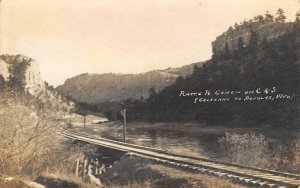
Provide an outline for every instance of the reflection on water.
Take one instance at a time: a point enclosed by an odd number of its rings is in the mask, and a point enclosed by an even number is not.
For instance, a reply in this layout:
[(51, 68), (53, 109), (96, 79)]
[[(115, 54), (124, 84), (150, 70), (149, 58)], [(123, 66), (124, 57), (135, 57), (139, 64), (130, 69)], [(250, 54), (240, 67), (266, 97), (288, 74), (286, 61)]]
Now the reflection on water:
[(175, 132), (156, 130), (150, 130), (142, 131), (138, 129), (131, 129), (128, 133), (128, 142), (130, 143), (163, 149), (169, 152), (186, 155), (192, 156), (205, 157), (212, 157), (216, 154), (217, 144), (217, 137), (211, 136), (210, 138), (204, 135), (198, 137), (185, 135), (183, 134), (179, 134)]

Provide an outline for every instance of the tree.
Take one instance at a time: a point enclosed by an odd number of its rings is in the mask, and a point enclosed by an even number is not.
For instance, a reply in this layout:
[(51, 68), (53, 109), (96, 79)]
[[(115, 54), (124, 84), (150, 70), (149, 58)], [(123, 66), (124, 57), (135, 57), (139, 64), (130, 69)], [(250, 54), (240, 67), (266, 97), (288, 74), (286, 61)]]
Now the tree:
[(239, 27), (239, 26), (236, 22), (234, 25), (235, 30), (236, 29), (240, 28)]
[(271, 14), (270, 13), (268, 10), (265, 14), (265, 21), (268, 22), (273, 22), (274, 20), (274, 16)]
[(178, 76), (176, 79), (176, 83), (179, 84), (184, 80), (182, 76)]
[(243, 49), (244, 47), (244, 41), (242, 37), (239, 37), (238, 39), (237, 46), (237, 50), (239, 50), (239, 51)]
[(281, 23), (285, 23), (286, 17), (284, 14), (284, 11), (280, 8), (279, 8), (276, 13), (277, 17), (275, 19), (276, 22)]
[(218, 56), (217, 51), (215, 46), (213, 46), (212, 49), (212, 60), (216, 60)]
[(150, 88), (148, 92), (149, 92), (149, 98), (147, 100), (147, 104), (149, 108), (148, 115), (153, 118), (157, 115), (157, 111), (159, 107), (158, 106), (160, 105), (157, 99), (158, 94), (156, 92), (154, 88)]
[(20, 79), (20, 77), (11, 76), (11, 74), (8, 79), (8, 87), (18, 92), (24, 92), (25, 90), (25, 82), (24, 84), (23, 80)]
[(227, 59), (230, 57), (230, 50), (227, 42), (225, 43), (224, 52), (224, 58)]
[(298, 23), (300, 22), (300, 10), (298, 10), (298, 12), (296, 14), (295, 22)]
[(265, 19), (264, 18), (262, 15), (258, 15), (253, 18), (254, 22), (261, 22)]
[(149, 92), (149, 97), (153, 97), (157, 95), (157, 94), (154, 88), (152, 88), (154, 87), (150, 88), (148, 92)]
[(1, 74), (0, 76), (0, 93), (5, 87), (5, 80), (3, 76)]
[(24, 92), (25, 90), (26, 81), (25, 80), (25, 76), (26, 70), (30, 64), (30, 61), (33, 59), (26, 60), (28, 59), (22, 59), (20, 62), (19, 59), (20, 55), (16, 55), (18, 56), (13, 56), (11, 57), (12, 59), (8, 61), (10, 65), (9, 71), (10, 75), (8, 79), (8, 83), (7, 84), (10, 88), (15, 90), (19, 92)]
[(252, 51), (254, 47), (255, 49), (258, 45), (259, 40), (259, 36), (257, 32), (255, 31), (251, 31), (249, 42), (249, 46), (251, 49)]
[(265, 48), (268, 46), (268, 42), (266, 37), (263, 37), (261, 41), (261, 45), (264, 49)]

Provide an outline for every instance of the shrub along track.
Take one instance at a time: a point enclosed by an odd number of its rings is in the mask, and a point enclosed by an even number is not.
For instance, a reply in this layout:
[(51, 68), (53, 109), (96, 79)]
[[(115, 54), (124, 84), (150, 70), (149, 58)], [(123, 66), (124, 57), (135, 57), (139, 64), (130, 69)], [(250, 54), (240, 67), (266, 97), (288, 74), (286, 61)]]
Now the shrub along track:
[(193, 171), (211, 175), (218, 177), (224, 178), (228, 178), (236, 182), (246, 185), (262, 187), (295, 188), (300, 188), (300, 175), (296, 174), (286, 173), (277, 171), (258, 168), (251, 167), (235, 164), (218, 161), (202, 158), (179, 155), (168, 153), (163, 150), (126, 143), (102, 138), (95, 138), (91, 136), (85, 134), (77, 133), (66, 129), (62, 129), (58, 132), (62, 135), (68, 138), (85, 142), (92, 144), (97, 145), (121, 151), (127, 152), (127, 155), (132, 155), (150, 159), (163, 163), (188, 169)]

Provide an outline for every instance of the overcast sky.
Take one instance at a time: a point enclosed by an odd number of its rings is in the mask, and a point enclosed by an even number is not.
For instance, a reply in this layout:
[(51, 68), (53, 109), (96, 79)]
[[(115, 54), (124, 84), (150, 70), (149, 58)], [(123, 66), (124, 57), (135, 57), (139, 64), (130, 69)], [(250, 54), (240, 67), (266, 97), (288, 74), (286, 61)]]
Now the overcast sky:
[(294, 20), (294, 16), (300, 5), (300, 0), (21, 0), (20, 0), (2, 0), (0, 12), (1, 19), (0, 36), (0, 46), (1, 54), (23, 54), (38, 60), (43, 79), (54, 85), (62, 84), (67, 78), (84, 72), (97, 73), (113, 72), (118, 73), (136, 73), (148, 71), (154, 69), (163, 69), (169, 67), (176, 67), (209, 59), (211, 55), (211, 42), (219, 35), (236, 22), (240, 22), (245, 19), (249, 19), (258, 14), (263, 14), (268, 10), (274, 14), (278, 8), (284, 9), (289, 20)]

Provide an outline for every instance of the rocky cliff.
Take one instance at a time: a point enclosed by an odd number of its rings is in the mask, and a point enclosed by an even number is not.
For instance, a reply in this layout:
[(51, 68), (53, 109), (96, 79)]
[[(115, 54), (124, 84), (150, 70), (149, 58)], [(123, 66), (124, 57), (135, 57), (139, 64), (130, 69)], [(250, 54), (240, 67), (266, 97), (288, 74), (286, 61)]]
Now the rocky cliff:
[(6, 62), (1, 59), (0, 60), (0, 75), (2, 75), (5, 80), (8, 80), (9, 74), (8, 68), (9, 66)]
[(40, 91), (44, 90), (44, 83), (41, 77), (40, 70), (39, 72), (38, 64), (34, 59), (21, 55), (1, 55), (0, 58), (0, 75), (7, 81), (11, 81), (14, 79), (21, 83), (26, 91), (27, 91), (32, 94), (38, 93)]
[(275, 39), (292, 30), (293, 28), (294, 23), (292, 22), (288, 23), (268, 22), (256, 22), (254, 23), (246, 23), (237, 27), (237, 28), (229, 30), (225, 32), (221, 35), (217, 37), (215, 41), (212, 42), (212, 46), (216, 53), (221, 54), (223, 53), (225, 49), (225, 45), (227, 44), (230, 51), (234, 49), (236, 49), (239, 37), (243, 38), (244, 45), (247, 46), (249, 42), (251, 32), (254, 31), (258, 33), (260, 38), (261, 39), (265, 38), (268, 41)]
[(75, 104), (69, 101), (67, 101), (58, 94), (52, 86), (50, 86), (43, 81), (38, 66), (38, 62), (31, 58), (27, 57), (23, 55), (0, 55), (0, 77), (4, 78), (4, 84), (2, 83), (3, 79), (0, 79), (0, 92), (1, 90), (1, 86), (6, 85), (4, 86), (11, 89), (14, 91), (24, 91), (29, 93), (41, 102), (45, 104), (50, 104), (54, 108), (60, 109), (69, 110), (73, 108)]
[(91, 74), (85, 73), (66, 80), (64, 84), (57, 87), (57, 91), (61, 94), (65, 96), (69, 96), (78, 101), (82, 102), (93, 103), (97, 103), (109, 101), (120, 101), (126, 99), (139, 99), (148, 97), (148, 92), (150, 88), (155, 88), (156, 91), (160, 90), (165, 87), (174, 83), (178, 76), (186, 76), (192, 74), (194, 66), (201, 66), (203, 62), (200, 62), (178, 68), (170, 68), (163, 70), (156, 70), (144, 73), (138, 74), (115, 74), (111, 73), (105, 74)]

